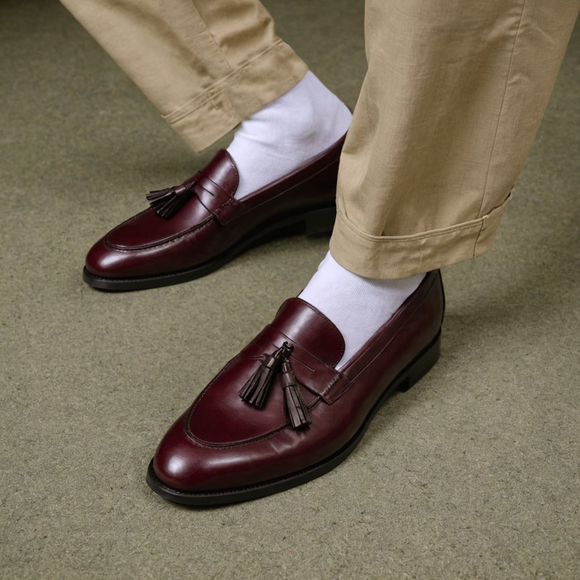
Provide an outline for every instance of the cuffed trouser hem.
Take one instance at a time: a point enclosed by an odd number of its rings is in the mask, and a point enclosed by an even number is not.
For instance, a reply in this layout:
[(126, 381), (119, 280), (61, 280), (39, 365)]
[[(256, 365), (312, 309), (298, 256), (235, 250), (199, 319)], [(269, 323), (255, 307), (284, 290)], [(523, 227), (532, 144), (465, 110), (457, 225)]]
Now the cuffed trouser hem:
[(357, 229), (347, 218), (339, 212), (330, 242), (330, 251), (335, 260), (346, 269), (366, 278), (395, 279), (409, 277), (480, 256), (490, 249), (506, 206), (511, 198), (510, 194), (505, 202), (481, 218), (444, 228), (407, 236), (372, 236)]
[(308, 67), (285, 42), (279, 40), (266, 50), (237, 68), (195, 98), (169, 114), (163, 116), (164, 120), (181, 136), (192, 149), (198, 152), (209, 146), (248, 117), (295, 86), (307, 73)]

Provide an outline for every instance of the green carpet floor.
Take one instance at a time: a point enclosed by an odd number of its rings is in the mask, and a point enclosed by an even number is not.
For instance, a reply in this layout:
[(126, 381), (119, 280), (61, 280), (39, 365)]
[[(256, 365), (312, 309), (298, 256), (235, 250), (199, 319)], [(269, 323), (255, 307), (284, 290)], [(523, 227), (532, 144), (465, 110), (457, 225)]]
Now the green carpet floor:
[[(145, 469), (162, 434), (205, 384), (273, 315), (282, 300), (300, 291), (325, 253), (329, 239), (296, 237), (254, 249), (217, 273), (193, 283), (131, 294), (101, 294), (82, 284), (81, 271), (86, 251), (105, 231), (143, 207), (146, 191), (182, 181), (208, 160), (227, 138), (203, 154), (193, 155), (122, 72), (55, 0), (3, 0), (0, 5), (0, 236), (0, 368), (0, 578), (193, 578), (206, 579), (475, 578), (580, 579), (580, 186), (580, 30), (573, 37), (545, 117), (492, 251), (480, 259), (444, 270), (448, 302), (440, 364), (410, 392), (394, 396), (380, 412), (355, 453), (335, 471), (302, 487), (254, 502), (209, 510), (184, 509), (162, 500), (145, 486)], [(280, 32), (328, 86), (353, 107), (365, 71), (362, 1), (268, 1)]]

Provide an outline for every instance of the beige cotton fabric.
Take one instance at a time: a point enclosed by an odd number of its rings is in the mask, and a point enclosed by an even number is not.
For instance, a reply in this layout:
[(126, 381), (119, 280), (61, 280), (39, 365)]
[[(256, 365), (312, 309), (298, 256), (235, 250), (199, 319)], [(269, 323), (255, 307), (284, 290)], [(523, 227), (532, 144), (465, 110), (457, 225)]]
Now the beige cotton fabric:
[[(580, 0), (367, 0), (365, 31), (369, 66), (341, 160), (337, 198), (338, 217), (330, 243), (332, 254), (341, 265), (362, 276), (377, 278), (402, 278), (481, 255), (490, 248), (515, 181), (522, 168), (546, 106), (580, 6)], [(290, 89), (304, 76), (308, 68), (275, 33), (273, 20), (260, 2), (249, 0), (61, 0), (138, 85), (166, 119), (194, 150), (204, 149), (249, 115)]]
[(286, 43), (276, 36), (273, 19), (261, 3), (254, 0), (60, 0), (111, 56), (157, 108), (165, 119), (183, 138), (193, 150), (199, 151), (207, 147), (263, 106), (286, 92), (301, 80), (309, 68)]
[(490, 248), (514, 184), (522, 168), (543, 115), (580, 7), (579, 0), (366, 0), (366, 43), (369, 66), (342, 156), (337, 197), (338, 218), (329, 247), (336, 260), (347, 269), (371, 278), (397, 278), (410, 276), (481, 255)]

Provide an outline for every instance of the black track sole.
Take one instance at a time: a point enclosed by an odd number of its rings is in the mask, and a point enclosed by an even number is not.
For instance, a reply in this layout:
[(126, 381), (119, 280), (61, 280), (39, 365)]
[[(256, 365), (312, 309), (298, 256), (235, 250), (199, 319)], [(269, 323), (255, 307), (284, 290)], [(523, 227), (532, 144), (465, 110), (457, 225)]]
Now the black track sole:
[(203, 277), (219, 269), (250, 248), (280, 237), (299, 234), (313, 235), (331, 233), (336, 215), (335, 205), (284, 218), (266, 227), (260, 227), (233, 245), (230, 249), (219, 256), (203, 264), (186, 270), (154, 276), (133, 278), (106, 278), (93, 275), (84, 267), (83, 272), (83, 280), (92, 287), (99, 290), (115, 292), (139, 290), (160, 287), (186, 282)]
[(332, 470), (345, 460), (355, 448), (362, 438), (375, 414), (392, 394), (396, 391), (406, 392), (425, 375), (436, 363), (440, 355), (441, 330), (436, 337), (429, 346), (422, 351), (408, 367), (401, 372), (398, 376), (386, 389), (370, 411), (357, 433), (345, 446), (323, 461), (308, 468), (282, 478), (246, 487), (235, 489), (203, 493), (189, 493), (176, 490), (167, 486), (157, 478), (153, 466), (153, 460), (150, 462), (147, 475), (147, 482), (151, 489), (163, 498), (179, 504), (202, 507), (207, 506), (214, 506), (247, 501), (284, 491), (312, 480)]

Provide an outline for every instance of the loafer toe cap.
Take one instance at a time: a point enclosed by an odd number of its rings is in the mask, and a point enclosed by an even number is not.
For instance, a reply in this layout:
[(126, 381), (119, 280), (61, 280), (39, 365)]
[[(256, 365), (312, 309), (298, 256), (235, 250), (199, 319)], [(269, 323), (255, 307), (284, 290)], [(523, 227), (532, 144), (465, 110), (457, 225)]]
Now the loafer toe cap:
[(105, 278), (120, 278), (138, 275), (134, 270), (135, 257), (132, 252), (119, 251), (108, 246), (105, 237), (96, 242), (86, 256), (85, 269), (92, 275)]
[(224, 471), (228, 472), (228, 465), (230, 454), (221, 452), (217, 449), (208, 448), (197, 444), (188, 437), (183, 428), (185, 416), (184, 414), (171, 428), (159, 444), (153, 460), (153, 469), (158, 480), (165, 485), (175, 490), (185, 492), (202, 492), (218, 489), (224, 481)]

